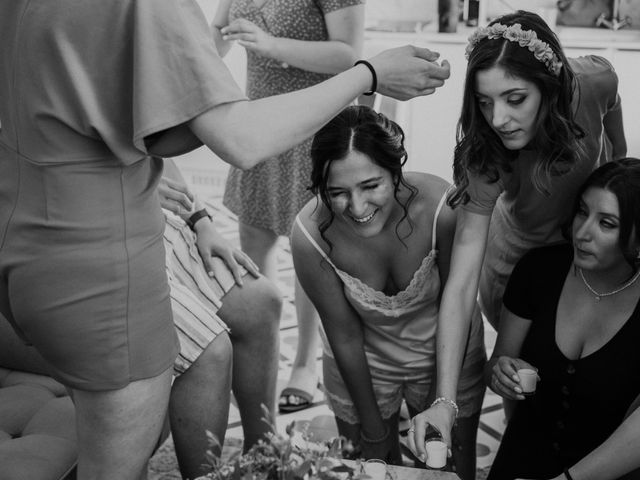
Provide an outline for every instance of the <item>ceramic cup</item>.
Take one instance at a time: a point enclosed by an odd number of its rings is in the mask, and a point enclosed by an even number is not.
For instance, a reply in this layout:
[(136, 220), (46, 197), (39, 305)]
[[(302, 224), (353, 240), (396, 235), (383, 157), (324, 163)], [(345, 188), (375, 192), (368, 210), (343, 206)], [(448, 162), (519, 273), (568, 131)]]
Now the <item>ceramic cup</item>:
[(372, 480), (385, 480), (387, 468), (387, 464), (383, 460), (379, 459), (370, 459), (364, 462), (364, 470), (366, 474), (372, 478)]
[(429, 440), (425, 442), (426, 460), (426, 465), (431, 468), (438, 469), (442, 468), (446, 465), (448, 449), (446, 443), (439, 440)]
[(537, 378), (537, 373), (535, 370), (527, 368), (522, 368), (517, 371), (517, 374), (520, 379), (520, 386), (524, 395), (530, 395), (534, 394), (536, 390)]

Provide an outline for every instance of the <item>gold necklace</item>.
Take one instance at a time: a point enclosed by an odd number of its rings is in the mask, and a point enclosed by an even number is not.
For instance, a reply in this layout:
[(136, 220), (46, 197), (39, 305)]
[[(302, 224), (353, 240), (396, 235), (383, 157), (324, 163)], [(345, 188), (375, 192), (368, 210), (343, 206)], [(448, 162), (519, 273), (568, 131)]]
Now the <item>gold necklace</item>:
[(597, 292), (587, 281), (583, 273), (582, 268), (578, 268), (579, 273), (581, 278), (583, 282), (587, 288), (595, 297), (595, 301), (599, 302), (601, 298), (614, 295), (624, 290), (634, 284), (640, 276), (640, 270), (638, 270), (630, 280), (620, 287), (616, 289), (609, 292), (601, 293)]

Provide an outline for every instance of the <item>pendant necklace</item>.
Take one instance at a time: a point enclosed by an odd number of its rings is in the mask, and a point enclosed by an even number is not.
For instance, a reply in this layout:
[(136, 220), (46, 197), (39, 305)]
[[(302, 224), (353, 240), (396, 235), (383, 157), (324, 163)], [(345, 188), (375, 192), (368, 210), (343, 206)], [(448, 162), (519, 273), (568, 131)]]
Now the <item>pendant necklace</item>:
[(596, 303), (600, 301), (602, 297), (612, 296), (626, 289), (635, 283), (640, 276), (640, 270), (634, 274), (634, 276), (624, 284), (618, 288), (609, 292), (601, 293), (597, 292), (587, 281), (585, 277), (581, 268), (578, 268), (579, 273), (582, 280), (587, 289), (594, 295)]

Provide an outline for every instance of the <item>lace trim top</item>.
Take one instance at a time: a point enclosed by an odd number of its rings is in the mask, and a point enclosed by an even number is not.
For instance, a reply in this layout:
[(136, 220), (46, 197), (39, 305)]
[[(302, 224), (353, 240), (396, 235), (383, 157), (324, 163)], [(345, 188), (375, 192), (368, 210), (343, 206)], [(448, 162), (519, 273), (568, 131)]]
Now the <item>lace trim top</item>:
[[(441, 198), (434, 215), (432, 231), (432, 248), (422, 261), (407, 287), (396, 294), (390, 296), (371, 287), (358, 278), (353, 276), (337, 267), (306, 229), (298, 217), (296, 217), (297, 224), (308, 240), (322, 256), (333, 268), (343, 283), (348, 298), (358, 303), (360, 307), (369, 310), (375, 310), (384, 315), (397, 317), (405, 313), (415, 310), (416, 306), (424, 304), (426, 290), (433, 290), (425, 288), (429, 282), (429, 278), (434, 275), (433, 266), (437, 258), (436, 241), (436, 229), (438, 217), (445, 200), (446, 195)], [(437, 286), (436, 297), (439, 292), (440, 285), (438, 271), (435, 272)]]
[[(437, 264), (436, 226), (439, 214), (446, 198), (446, 193), (440, 201), (436, 210), (433, 221), (431, 249), (415, 272), (408, 286), (403, 290), (393, 295), (388, 295), (369, 286), (362, 281), (337, 267), (304, 227), (299, 217), (295, 218), (298, 226), (312, 245), (333, 268), (343, 284), (345, 297), (362, 321), (365, 353), (370, 368), (375, 369), (393, 377), (416, 381), (427, 381), (431, 376), (435, 367), (435, 336), (438, 313), (438, 298), (441, 284)], [(327, 338), (323, 335), (324, 350), (326, 355), (333, 356)]]

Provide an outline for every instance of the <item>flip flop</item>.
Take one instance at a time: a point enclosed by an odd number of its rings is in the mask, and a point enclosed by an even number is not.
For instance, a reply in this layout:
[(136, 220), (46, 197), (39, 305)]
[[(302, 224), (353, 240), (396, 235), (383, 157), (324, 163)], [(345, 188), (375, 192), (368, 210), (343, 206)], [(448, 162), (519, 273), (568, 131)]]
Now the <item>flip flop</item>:
[[(280, 413), (290, 413), (299, 411), (308, 408), (312, 406), (313, 394), (310, 393), (295, 387), (287, 387), (281, 391), (278, 407)], [(297, 398), (299, 402), (292, 402), (291, 396)]]

